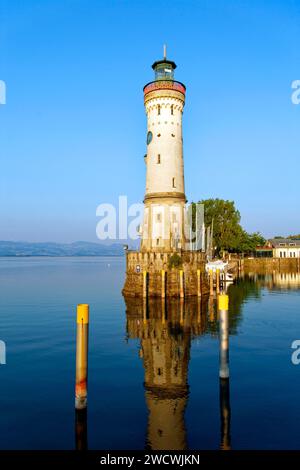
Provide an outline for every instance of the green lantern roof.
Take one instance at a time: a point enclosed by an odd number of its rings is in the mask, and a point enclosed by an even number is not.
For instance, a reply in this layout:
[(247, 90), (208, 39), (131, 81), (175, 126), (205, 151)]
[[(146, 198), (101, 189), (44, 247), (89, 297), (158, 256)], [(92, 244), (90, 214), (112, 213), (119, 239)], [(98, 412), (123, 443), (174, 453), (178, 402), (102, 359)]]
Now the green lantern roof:
[(173, 80), (174, 78), (174, 71), (176, 67), (176, 66), (175, 62), (166, 59), (162, 59), (164, 60), (156, 61), (152, 66), (153, 70), (155, 71), (155, 80)]
[(176, 66), (175, 62), (168, 60), (166, 56), (166, 46), (164, 46), (164, 58), (153, 63), (152, 67), (155, 72), (155, 80), (173, 80), (174, 78), (174, 71), (176, 68)]

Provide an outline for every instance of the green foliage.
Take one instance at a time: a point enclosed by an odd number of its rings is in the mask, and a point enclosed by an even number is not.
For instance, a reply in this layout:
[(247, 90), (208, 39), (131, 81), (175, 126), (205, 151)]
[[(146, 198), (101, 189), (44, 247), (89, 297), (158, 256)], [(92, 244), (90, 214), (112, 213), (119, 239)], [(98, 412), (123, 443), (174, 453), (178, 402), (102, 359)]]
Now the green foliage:
[(213, 222), (213, 243), (216, 248), (216, 254), (220, 254), (224, 250), (231, 252), (250, 252), (254, 251), (257, 245), (264, 245), (265, 240), (259, 232), (249, 234), (241, 227), (240, 222), (241, 217), (240, 212), (236, 209), (233, 201), (218, 199), (207, 199), (199, 201), (199, 202), (204, 205), (204, 216), (205, 226), (211, 226)]
[(293, 240), (300, 240), (300, 234), (296, 235), (290, 235), (286, 237), (287, 236), (276, 236), (272, 238), (274, 239), (285, 239), (285, 238)]
[(258, 232), (257, 232), (250, 234), (245, 231), (242, 228), (241, 234), (237, 248), (237, 252), (241, 252), (248, 253), (254, 252), (257, 246), (261, 246), (265, 245), (266, 241), (262, 235)]
[(170, 269), (174, 268), (178, 268), (182, 267), (182, 260), (180, 256), (176, 253), (174, 253), (169, 259), (169, 267)]
[(219, 253), (224, 250), (231, 251), (237, 251), (242, 237), (242, 230), (240, 224), (240, 212), (236, 209), (233, 201), (218, 199), (208, 199), (206, 200), (201, 200), (200, 203), (204, 204), (204, 214), (205, 226), (211, 226), (213, 223), (213, 242), (217, 252)]

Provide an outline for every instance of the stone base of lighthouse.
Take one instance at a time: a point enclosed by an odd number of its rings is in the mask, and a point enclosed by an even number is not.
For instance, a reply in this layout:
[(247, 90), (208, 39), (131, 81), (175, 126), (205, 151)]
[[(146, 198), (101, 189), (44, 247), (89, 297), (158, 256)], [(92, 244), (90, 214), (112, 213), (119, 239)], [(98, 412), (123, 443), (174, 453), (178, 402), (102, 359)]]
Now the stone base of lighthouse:
[[(205, 254), (200, 252), (193, 251), (167, 252), (151, 252), (129, 251), (126, 254), (126, 278), (123, 290), (122, 292), (124, 296), (141, 297), (162, 297), (162, 291), (168, 297), (186, 297), (204, 295), (209, 294), (209, 287), (208, 278), (205, 269)], [(180, 261), (180, 265), (176, 267), (172, 266), (172, 262), (175, 258)], [(145, 293), (145, 281), (146, 283), (146, 296)], [(163, 282), (166, 284), (164, 289)]]

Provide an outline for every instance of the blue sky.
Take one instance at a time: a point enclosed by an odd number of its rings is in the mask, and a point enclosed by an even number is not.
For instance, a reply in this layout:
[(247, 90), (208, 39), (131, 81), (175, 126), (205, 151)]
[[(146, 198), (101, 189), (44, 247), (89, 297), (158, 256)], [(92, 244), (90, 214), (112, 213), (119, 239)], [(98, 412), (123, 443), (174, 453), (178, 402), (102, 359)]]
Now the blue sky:
[(300, 1), (284, 0), (155, 1), (77, 0), (0, 0), (0, 79), (7, 83), (7, 104), (0, 106), (0, 240), (57, 241), (96, 240), (96, 207), (103, 202), (117, 203), (118, 196), (128, 194), (129, 203), (142, 201), (145, 187), (145, 167), (143, 159), (146, 149), (146, 121), (144, 112), (142, 86), (153, 79), (151, 64), (162, 57), (162, 44), (168, 43), (168, 57), (177, 62), (176, 78), (187, 85), (187, 96), (183, 124), (186, 193), (189, 200), (216, 197), (234, 200), (241, 213), (243, 226), (249, 231), (259, 230), (266, 235), (300, 233), (300, 156), (300, 107), (291, 103), (291, 82), (300, 78)]

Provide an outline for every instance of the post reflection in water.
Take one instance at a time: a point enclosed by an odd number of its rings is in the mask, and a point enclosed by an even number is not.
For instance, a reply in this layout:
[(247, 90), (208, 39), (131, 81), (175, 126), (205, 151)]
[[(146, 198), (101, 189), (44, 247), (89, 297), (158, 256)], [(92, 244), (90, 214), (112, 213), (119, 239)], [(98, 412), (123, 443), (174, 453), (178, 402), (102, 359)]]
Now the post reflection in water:
[(148, 422), (146, 447), (157, 450), (174, 449), (178, 450), (187, 448), (187, 441), (185, 421), (184, 416), (189, 392), (187, 376), (190, 354), (191, 338), (201, 335), (205, 331), (206, 321), (207, 301), (198, 299), (183, 302), (183, 299), (148, 299), (147, 303), (132, 299), (126, 299), (127, 315), (127, 333), (130, 338), (139, 338), (141, 343), (140, 356), (143, 360), (145, 372), (145, 396), (148, 409)]
[(223, 294), (219, 296), (218, 300), (219, 318), (219, 350), (220, 366), (219, 371), (220, 383), (219, 387), (220, 399), (221, 434), (221, 439), (220, 448), (223, 450), (229, 450), (231, 445), (230, 438), (230, 402), (229, 379), (229, 323), (228, 300), (228, 296)]
[(78, 450), (87, 450), (88, 448), (87, 433), (87, 408), (83, 409), (76, 409), (75, 412), (75, 449)]
[[(249, 296), (259, 298), (260, 294), (259, 280), (248, 278), (237, 281), (230, 289), (230, 308), (217, 308), (216, 298), (203, 296), (183, 299), (157, 298), (143, 298), (125, 297), (127, 338), (140, 340), (140, 357), (143, 361), (145, 378), (144, 383), (148, 417), (146, 447), (155, 450), (183, 450), (187, 448), (187, 431), (185, 421), (185, 411), (189, 395), (188, 372), (191, 342), (199, 336), (206, 334), (216, 339), (216, 348), (218, 348), (218, 336), (220, 351), (219, 392), (220, 420), (220, 448), (224, 450), (231, 449), (231, 437), (230, 426), (231, 422), (229, 368), (229, 334), (237, 334), (237, 328), (242, 317), (242, 305)], [(75, 421), (75, 450), (88, 450), (87, 431), (87, 409), (76, 410)]]
[(220, 378), (220, 383), (219, 387), (220, 393), (220, 406), (221, 428), (221, 439), (220, 448), (223, 450), (231, 450), (230, 421), (231, 417), (230, 400), (230, 382), (229, 378)]
[(296, 290), (300, 288), (300, 272), (290, 272), (286, 271), (278, 272), (273, 271), (272, 273), (264, 274), (258, 274), (250, 273), (243, 278), (248, 279), (254, 281), (257, 285), (262, 287), (266, 287), (270, 290), (278, 290), (285, 289), (289, 290), (296, 289)]

